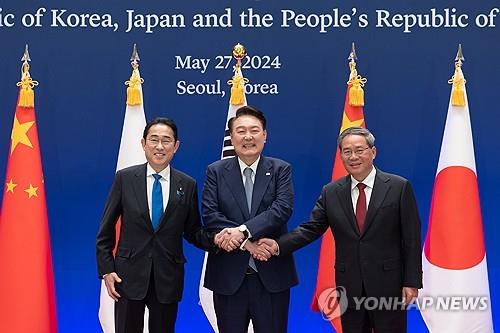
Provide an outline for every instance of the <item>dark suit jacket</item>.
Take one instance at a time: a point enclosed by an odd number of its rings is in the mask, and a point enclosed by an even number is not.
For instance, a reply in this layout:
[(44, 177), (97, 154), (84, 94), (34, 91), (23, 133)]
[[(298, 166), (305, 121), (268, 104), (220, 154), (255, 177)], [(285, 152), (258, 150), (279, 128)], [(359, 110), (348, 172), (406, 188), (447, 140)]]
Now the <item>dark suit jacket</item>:
[[(214, 230), (220, 230), (227, 227), (236, 227), (242, 224), (246, 225), (255, 241), (263, 237), (277, 238), (288, 231), (286, 225), (292, 213), (293, 203), (293, 191), (290, 165), (282, 160), (261, 156), (256, 172), (252, 200), (252, 210), (249, 214), (239, 163), (236, 157), (218, 161), (208, 166), (203, 192), (202, 205), (203, 218), (206, 228)], [(243, 282), (248, 265), (250, 255), (248, 251), (235, 250), (231, 252), (221, 251), (209, 254), (204, 283), (205, 287), (219, 294), (230, 295), (234, 294)], [(298, 283), (293, 256), (289, 255), (273, 257), (267, 262), (256, 261), (259, 276), (266, 289), (271, 292), (283, 291)]]
[(348, 297), (359, 297), (362, 293), (362, 284), (368, 296), (401, 296), (402, 286), (422, 288), (420, 221), (415, 198), (411, 185), (406, 179), (377, 170), (363, 232), (360, 234), (357, 227), (351, 196), (351, 177), (347, 176), (325, 186), (311, 214), (309, 221), (299, 226), (290, 233), (281, 237), (278, 241), (281, 254), (287, 254), (317, 239), (330, 227), (335, 238), (336, 256), (335, 268), (337, 286), (345, 286)]
[[(183, 237), (198, 247), (211, 251), (214, 245), (208, 234), (202, 230), (199, 213), (196, 181), (191, 177), (171, 167), (170, 172), (170, 189), (169, 200), (157, 231), (153, 230), (148, 207), (146, 177), (146, 163), (124, 169), (117, 172), (107, 201), (97, 237), (97, 260), (99, 277), (111, 272), (116, 272), (123, 282), (119, 284), (119, 292), (128, 299), (136, 300), (143, 299), (147, 293), (152, 264), (154, 268), (154, 279), (159, 301), (163, 303), (179, 302), (182, 296), (184, 277), (184, 264), (186, 260), (183, 254)], [(115, 225), (121, 215), (121, 232), (116, 257), (112, 253), (115, 243)]]

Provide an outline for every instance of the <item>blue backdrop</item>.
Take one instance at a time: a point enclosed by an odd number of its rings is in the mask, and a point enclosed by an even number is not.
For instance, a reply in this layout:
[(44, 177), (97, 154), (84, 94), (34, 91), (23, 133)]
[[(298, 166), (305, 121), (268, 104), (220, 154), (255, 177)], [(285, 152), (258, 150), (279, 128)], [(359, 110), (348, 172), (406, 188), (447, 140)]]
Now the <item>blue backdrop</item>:
[[(365, 88), (365, 117), (367, 125), (377, 137), (377, 167), (409, 178), (414, 186), (423, 223), (422, 236), (426, 232), (430, 201), (451, 88), (447, 81), (453, 73), (453, 63), (458, 43), (462, 43), (466, 61), (463, 67), (467, 82), (488, 260), (493, 316), (498, 316), (500, 287), (499, 228), (500, 207), (498, 200), (500, 157), (498, 143), (500, 69), (499, 18), (494, 15), (497, 1), (441, 1), (438, 7), (431, 1), (345, 1), (186, 1), (41, 1), (35, 2), (6, 0), (0, 6), (0, 176), (5, 173), (12, 122), (18, 92), (15, 84), (20, 78), (20, 59), (26, 42), (30, 47), (32, 77), (41, 83), (36, 89), (36, 106), (46, 188), (57, 295), (57, 313), (60, 332), (101, 332), (97, 317), (100, 284), (95, 267), (95, 237), (103, 207), (114, 174), (125, 106), (125, 82), (131, 73), (129, 59), (133, 43), (137, 43), (140, 52), (146, 117), (167, 116), (178, 122), (182, 144), (172, 164), (197, 178), (201, 190), (206, 165), (219, 158), (228, 103), (228, 80), (232, 76), (231, 67), (216, 69), (218, 56), (228, 55), (236, 42), (244, 43), (250, 56), (279, 58), (280, 65), (265, 69), (255, 57), (254, 68), (243, 69), (251, 84), (275, 84), (277, 91), (265, 94), (260, 90), (247, 95), (248, 102), (263, 110), (268, 118), (268, 140), (264, 153), (284, 159), (292, 163), (296, 202), (290, 228), (306, 219), (323, 185), (330, 180), (336, 138), (340, 125), (348, 74), (347, 58), (353, 40), (357, 43), (358, 72), (369, 80)], [(295, 254), (301, 284), (292, 289), (289, 332), (331, 332), (330, 324), (308, 309), (315, 284), (320, 241)], [(198, 285), (203, 257), (203, 252), (187, 245), (186, 286), (177, 324), (178, 332), (210, 332), (209, 324), (198, 304)], [(450, 26), (420, 27), (397, 26), (413, 18), (407, 14), (433, 14), (432, 8), (442, 16), (448, 8)], [(128, 9), (155, 23), (153, 14), (170, 14), (170, 27), (135, 27), (128, 31)], [(179, 80), (194, 84), (213, 83), (218, 79), (225, 94), (183, 94), (178, 88)], [(198, 14), (231, 14), (231, 23), (223, 16), (216, 27), (193, 27), (193, 15)], [(176, 56), (211, 59), (205, 71), (177, 68)], [(250, 9), (261, 15), (270, 14), (262, 27), (241, 27), (239, 14)], [(344, 26), (314, 26), (321, 17), (334, 16), (335, 10), (352, 18), (342, 18)], [(409, 324), (410, 332), (426, 332), (425, 326), (418, 311), (411, 311)], [(100, 26), (92, 27), (98, 20), (89, 21), (70, 13), (95, 13), (100, 15)], [(311, 16), (295, 21), (287, 20), (292, 12)], [(107, 18), (107, 13), (118, 28), (106, 28)], [(184, 15), (184, 27), (174, 19), (173, 14)], [(40, 21), (37, 27), (35, 14), (40, 7)], [(453, 26), (454, 17), (465, 26)]]

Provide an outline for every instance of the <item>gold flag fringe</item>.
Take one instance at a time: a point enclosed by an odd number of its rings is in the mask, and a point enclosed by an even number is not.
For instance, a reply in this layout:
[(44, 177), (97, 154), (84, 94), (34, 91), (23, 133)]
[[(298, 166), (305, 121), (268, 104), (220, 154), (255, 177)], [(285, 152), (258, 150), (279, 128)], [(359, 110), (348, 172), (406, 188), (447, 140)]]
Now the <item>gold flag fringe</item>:
[(353, 61), (349, 63), (351, 71), (350, 74), (350, 78), (348, 82), (349, 87), (349, 106), (364, 106), (364, 92), (363, 88), (367, 81), (367, 79), (362, 77), (362, 76), (357, 74), (356, 63)]
[(140, 77), (137, 63), (132, 63), (133, 69), (130, 79), (124, 83), (128, 86), (127, 91), (127, 99), (126, 103), (130, 106), (141, 105), (142, 103), (142, 98), (140, 88), (140, 84), (144, 83), (144, 79)]
[(241, 70), (238, 62), (235, 70), (235, 74), (232, 79), (228, 81), (228, 84), (232, 85), (231, 89), (230, 104), (233, 105), (240, 105), (244, 104), (244, 97), (245, 93), (244, 88), (245, 84), (248, 83), (248, 79), (244, 78), (241, 72)]
[(463, 73), (461, 69), (461, 62), (457, 62), (455, 65), (455, 72), (451, 79), (447, 82), (452, 85), (451, 100), (452, 106), (465, 106), (465, 85), (466, 81), (464, 77)]
[(16, 84), (20, 89), (18, 104), (18, 106), (23, 107), (34, 107), (34, 92), (33, 88), (39, 84), (38, 81), (33, 80), (30, 75), (29, 70), (29, 65), (27, 62), (22, 65), (22, 77), (21, 81)]

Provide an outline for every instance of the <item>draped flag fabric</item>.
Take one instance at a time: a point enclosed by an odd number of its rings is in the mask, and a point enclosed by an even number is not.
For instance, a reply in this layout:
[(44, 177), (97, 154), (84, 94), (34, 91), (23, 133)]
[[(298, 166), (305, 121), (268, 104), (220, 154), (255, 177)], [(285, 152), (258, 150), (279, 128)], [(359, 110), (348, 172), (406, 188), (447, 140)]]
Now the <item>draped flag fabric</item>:
[[(142, 137), (146, 122), (142, 96), (142, 85), (140, 82), (138, 88), (139, 90), (141, 103), (136, 105), (131, 105), (127, 104), (126, 108), (117, 162), (116, 172), (127, 167), (147, 162), (146, 161), (144, 152), (140, 141)], [(104, 333), (115, 333), (114, 312), (114, 301), (107, 293), (106, 287), (103, 279), (101, 285), (99, 319)], [(144, 333), (148, 333), (148, 311), (146, 307), (145, 318)], [(120, 226), (120, 222), (118, 222), (116, 228), (117, 232), (116, 243), (118, 243)]]
[[(213, 300), (213, 292), (203, 286), (204, 282), (206, 266), (208, 257), (208, 253), (205, 253), (199, 287), (199, 291), (200, 303), (206, 316), (215, 332), (218, 333), (217, 319), (216, 317)], [(235, 116), (237, 108), (247, 105), (245, 95), (243, 95), (243, 103), (236, 105), (229, 103), (226, 121), (224, 138), (221, 155), (221, 159), (234, 157), (235, 153), (234, 148), (231, 142), (228, 124), (229, 119)], [(241, 70), (239, 66), (236, 66), (235, 77), (243, 78)], [(253, 333), (253, 327), (250, 322), (248, 333)]]
[[(21, 86), (18, 103), (14, 117), (3, 196), (2, 208), (0, 216), (0, 261), (1, 265), (0, 282), (0, 332), (33, 333), (57, 333), (54, 281), (44, 182), (41, 157), (34, 106), (33, 107), (34, 93), (30, 88)], [(27, 98), (29, 106), (21, 106), (21, 100)]]
[[(456, 333), (493, 332), (487, 266), (480, 203), (469, 109), (462, 71), (458, 66), (454, 78), (462, 75), (457, 91), (462, 92), (462, 105), (454, 105), (454, 95), (450, 100), (435, 180), (429, 219), (429, 224), (423, 252), (424, 288), (421, 292), (419, 301), (421, 313), (429, 331), (433, 333), (450, 332)], [(445, 304), (456, 303), (463, 304), (457, 308), (447, 309)], [(480, 308), (471, 308), (473, 303), (478, 303)], [(445, 305), (441, 308), (436, 305), (437, 301)], [(428, 306), (432, 300), (434, 306)], [(467, 306), (463, 302), (469, 302)]]
[[(315, 311), (327, 311), (330, 309), (322, 309), (322, 303), (319, 298), (323, 292), (336, 287), (334, 263), (335, 263), (335, 243), (334, 238), (329, 228), (322, 238), (319, 260), (316, 286), (311, 307)], [(349, 102), (349, 91), (352, 86), (348, 84), (346, 95), (341, 127), (340, 128), (340, 133), (350, 127), (365, 127), (364, 115), (362, 106), (352, 106)], [(332, 173), (332, 182), (348, 174), (343, 165), (338, 147), (337, 146)], [(328, 318), (335, 329), (338, 333), (342, 332), (340, 317)]]

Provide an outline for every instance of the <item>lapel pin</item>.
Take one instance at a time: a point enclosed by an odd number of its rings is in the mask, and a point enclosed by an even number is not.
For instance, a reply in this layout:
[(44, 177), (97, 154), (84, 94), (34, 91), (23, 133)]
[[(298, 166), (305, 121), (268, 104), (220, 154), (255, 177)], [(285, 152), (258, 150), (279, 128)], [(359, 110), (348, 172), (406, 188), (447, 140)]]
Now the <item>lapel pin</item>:
[(270, 176), (272, 174), (270, 172), (266, 172), (266, 176)]
[(181, 186), (177, 191), (177, 195), (179, 196), (183, 196), (184, 194), (184, 192)]

